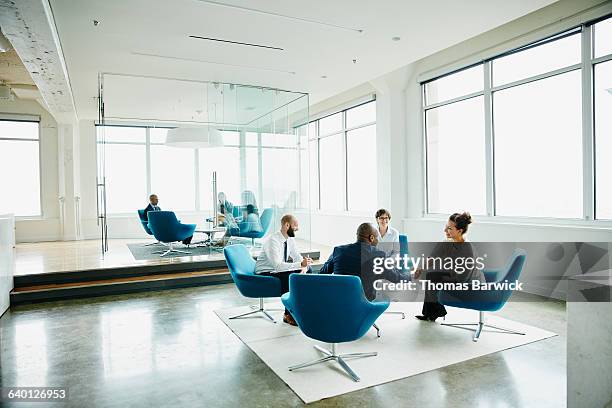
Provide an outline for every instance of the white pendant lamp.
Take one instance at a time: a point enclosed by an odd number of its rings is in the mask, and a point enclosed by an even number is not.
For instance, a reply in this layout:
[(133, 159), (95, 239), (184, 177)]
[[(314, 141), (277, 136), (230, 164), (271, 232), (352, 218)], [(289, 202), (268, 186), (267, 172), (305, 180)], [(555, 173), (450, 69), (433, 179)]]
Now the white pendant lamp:
[(214, 127), (210, 126), (205, 126), (203, 127), (184, 127), (169, 129), (167, 133), (165, 144), (166, 146), (186, 148), (210, 148), (223, 146), (223, 140), (222, 133)]

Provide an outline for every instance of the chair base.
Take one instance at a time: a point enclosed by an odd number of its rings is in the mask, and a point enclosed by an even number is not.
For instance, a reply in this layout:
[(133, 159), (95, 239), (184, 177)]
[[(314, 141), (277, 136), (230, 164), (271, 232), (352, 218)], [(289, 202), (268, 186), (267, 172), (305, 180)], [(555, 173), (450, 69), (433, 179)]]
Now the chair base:
[(259, 307), (252, 305), (249, 307), (254, 310), (252, 310), (235, 316), (229, 317), (229, 319), (237, 319), (252, 315), (257, 313), (261, 313), (273, 323), (276, 323), (275, 319), (272, 317), (264, 307), (264, 303), (263, 298), (259, 298)]
[(359, 382), (360, 378), (351, 368), (346, 362), (345, 359), (356, 358), (361, 358), (377, 356), (377, 352), (365, 353), (357, 353), (337, 354), (337, 344), (332, 342), (331, 346), (332, 346), (331, 350), (327, 350), (317, 345), (313, 347), (326, 356), (309, 362), (294, 365), (289, 367), (289, 371), (292, 371), (332, 360), (338, 362), (345, 371), (355, 382)]
[[(475, 332), (472, 339), (476, 343), (479, 339), (481, 334), (484, 330), (485, 326), (487, 328), (495, 329), (493, 332), (497, 333), (508, 334), (525, 335), (525, 333), (516, 331), (509, 329), (497, 326), (492, 325), (485, 323), (484, 311), (479, 311), (479, 321), (476, 323), (441, 323), (441, 325), (446, 326), (463, 329), (466, 330), (470, 330)], [(476, 326), (475, 329), (470, 328), (464, 326)]]
[(159, 241), (156, 242), (150, 243), (143, 245), (144, 247), (160, 245), (167, 245)]
[(174, 248), (173, 243), (168, 243), (170, 244), (167, 244), (168, 249), (165, 251), (160, 251), (152, 252), (157, 254), (157, 253), (161, 254), (160, 257), (163, 257), (171, 253), (176, 253), (191, 254), (191, 252), (183, 251), (175, 249)]
[[(385, 314), (394, 314), (401, 315), (403, 320), (404, 319), (406, 318), (405, 313), (401, 311), (386, 311), (382, 313)], [(372, 327), (375, 329), (377, 333), (376, 334), (379, 339), (381, 336), (381, 330), (375, 322)]]

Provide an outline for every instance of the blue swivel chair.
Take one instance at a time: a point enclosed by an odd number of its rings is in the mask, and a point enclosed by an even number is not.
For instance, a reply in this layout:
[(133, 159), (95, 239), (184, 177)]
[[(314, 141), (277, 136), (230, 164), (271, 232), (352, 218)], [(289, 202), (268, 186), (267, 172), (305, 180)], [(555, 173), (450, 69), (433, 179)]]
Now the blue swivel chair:
[(176, 242), (181, 241), (193, 235), (196, 227), (196, 224), (182, 224), (177, 218), (174, 212), (170, 211), (150, 211), (148, 214), (149, 227), (156, 239), (161, 242), (168, 244), (168, 249), (165, 251), (155, 252), (162, 254), (159, 256), (163, 257), (171, 253), (179, 253), (190, 254), (190, 252), (174, 249), (173, 244)]
[(262, 213), (260, 219), (262, 230), (259, 232), (253, 232), (241, 233), (239, 237), (250, 238), (254, 247), (255, 245), (255, 239), (259, 239), (265, 237), (268, 233), (270, 229), (272, 222), (272, 217), (274, 212), (272, 208), (266, 208)]
[(257, 313), (261, 313), (271, 321), (277, 323), (274, 319), (264, 308), (264, 298), (281, 296), (281, 287), (280, 280), (274, 277), (258, 275), (255, 274), (255, 262), (245, 245), (239, 244), (224, 247), (224, 254), (227, 265), (233, 280), (241, 294), (246, 297), (253, 298), (259, 298), (259, 308), (236, 316), (230, 317), (230, 319), (236, 319)]
[[(147, 234), (153, 236), (153, 234), (148, 225), (148, 220), (145, 216), (145, 214), (144, 209), (138, 209), (138, 214), (141, 224), (143, 228)], [(157, 242), (146, 244), (143, 246), (149, 246), (161, 244), (161, 242), (157, 241)]]
[(342, 275), (291, 274), (289, 280), (289, 292), (281, 297), (283, 303), (293, 316), (302, 332), (307, 336), (313, 339), (331, 344), (331, 349), (326, 349), (317, 345), (313, 346), (324, 356), (313, 361), (291, 366), (288, 370), (292, 371), (328, 361), (336, 361), (349, 375), (356, 382), (360, 381), (359, 376), (350, 368), (344, 359), (376, 356), (377, 352), (365, 353), (338, 354), (338, 344), (357, 340), (363, 336), (372, 326), (376, 320), (389, 306), (389, 302), (369, 302), (365, 297), (360, 279), (356, 276)]
[(406, 235), (400, 233), (399, 238), (400, 250), (400, 254), (401, 256), (409, 254), (408, 239)]
[[(448, 306), (474, 310), (479, 311), (479, 319), (477, 323), (442, 323), (442, 325), (472, 330), (468, 327), (475, 326), (475, 332), (473, 336), (473, 341), (477, 342), (484, 328), (491, 328), (498, 333), (524, 335), (524, 333), (492, 325), (485, 323), (485, 312), (491, 312), (500, 310), (510, 298), (512, 294), (512, 290), (493, 290), (481, 290), (468, 292), (464, 291), (439, 291), (438, 296), (439, 302)], [(517, 248), (511, 256), (505, 267), (499, 270), (484, 270), (485, 280), (488, 282), (507, 282), (511, 283), (517, 281), (522, 271), (526, 257), (526, 251)]]

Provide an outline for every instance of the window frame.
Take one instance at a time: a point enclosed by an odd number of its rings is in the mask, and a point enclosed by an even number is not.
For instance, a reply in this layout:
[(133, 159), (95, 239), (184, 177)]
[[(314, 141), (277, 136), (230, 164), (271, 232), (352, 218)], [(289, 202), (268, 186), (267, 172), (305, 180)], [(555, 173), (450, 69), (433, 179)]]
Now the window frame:
[[(593, 27), (599, 22), (612, 18), (612, 15), (607, 15), (560, 32), (512, 49), (484, 60), (420, 82), (421, 116), (422, 168), (424, 190), (422, 216), (426, 218), (439, 219), (448, 215), (429, 212), (429, 177), (427, 169), (428, 159), (428, 147), (426, 113), (430, 109), (462, 101), (474, 97), (483, 96), (485, 101), (485, 128), (486, 198), (486, 215), (478, 216), (480, 220), (533, 224), (592, 226), (594, 222), (601, 227), (612, 227), (612, 219), (598, 219), (595, 214), (596, 204), (595, 142), (594, 73), (595, 65), (612, 60), (612, 53), (594, 59), (594, 36)], [(498, 91), (518, 86), (570, 72), (580, 69), (581, 77), (581, 103), (583, 180), (582, 185), (583, 214), (581, 218), (567, 218), (516, 216), (505, 216), (496, 214), (495, 178), (494, 167), (495, 160), (493, 116), (493, 94)], [(502, 57), (567, 37), (573, 35), (580, 35), (581, 57), (579, 63), (549, 71), (497, 86), (492, 86), (492, 65), (495, 60)], [(483, 63), (484, 79), (484, 90), (428, 105), (426, 98), (426, 84), (440, 78), (471, 68)]]
[(29, 215), (14, 215), (16, 220), (37, 220), (45, 218), (45, 212), (43, 204), (43, 178), (42, 163), (43, 165), (42, 155), (41, 138), (42, 140), (41, 121), (40, 116), (30, 115), (23, 115), (23, 116), (8, 114), (0, 114), (0, 121), (5, 122), (18, 122), (37, 123), (38, 139), (28, 139), (16, 138), (0, 137), (0, 140), (19, 142), (19, 141), (26, 142), (37, 142), (38, 150), (38, 188), (39, 210), (39, 214)]
[[(366, 211), (356, 210), (351, 210), (348, 200), (349, 195), (348, 174), (348, 155), (347, 142), (348, 132), (377, 124), (377, 120), (368, 122), (355, 126), (347, 127), (347, 111), (361, 106), (370, 103), (376, 104), (376, 96), (374, 95), (366, 99), (362, 99), (339, 110), (330, 111), (310, 121), (303, 126), (308, 126), (314, 123), (315, 135), (308, 134), (308, 142), (315, 141), (316, 145), (317, 163), (317, 169), (316, 173), (317, 181), (317, 189), (315, 199), (316, 206), (312, 209), (319, 213), (340, 214), (370, 214)], [(321, 208), (321, 172), (320, 149), (320, 140), (341, 134), (342, 146), (342, 163), (341, 167), (343, 172), (343, 208), (340, 210)], [(342, 128), (335, 132), (330, 134), (320, 135), (319, 120), (341, 113), (342, 124)], [(312, 198), (313, 192), (311, 191), (311, 202), (313, 202)]]

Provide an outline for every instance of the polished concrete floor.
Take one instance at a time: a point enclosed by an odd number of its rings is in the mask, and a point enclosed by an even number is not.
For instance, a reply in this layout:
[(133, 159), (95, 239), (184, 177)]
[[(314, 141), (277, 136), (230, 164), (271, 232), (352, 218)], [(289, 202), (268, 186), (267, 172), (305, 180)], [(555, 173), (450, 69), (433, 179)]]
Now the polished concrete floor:
[[(212, 310), (249, 303), (238, 294), (232, 284), (18, 306), (11, 309), (0, 320), (0, 386), (69, 386), (69, 401), (63, 404), (31, 403), (10, 404), (0, 401), (0, 406), (118, 407), (289, 407), (302, 405), (301, 400), (252, 352), (218, 319)], [(559, 333), (556, 337), (457, 364), (423, 374), (313, 403), (317, 407), (539, 407), (564, 407), (566, 402), (565, 303), (556, 301), (535, 301), (516, 301), (509, 303), (500, 315)], [(449, 354), (454, 346), (449, 343)]]

